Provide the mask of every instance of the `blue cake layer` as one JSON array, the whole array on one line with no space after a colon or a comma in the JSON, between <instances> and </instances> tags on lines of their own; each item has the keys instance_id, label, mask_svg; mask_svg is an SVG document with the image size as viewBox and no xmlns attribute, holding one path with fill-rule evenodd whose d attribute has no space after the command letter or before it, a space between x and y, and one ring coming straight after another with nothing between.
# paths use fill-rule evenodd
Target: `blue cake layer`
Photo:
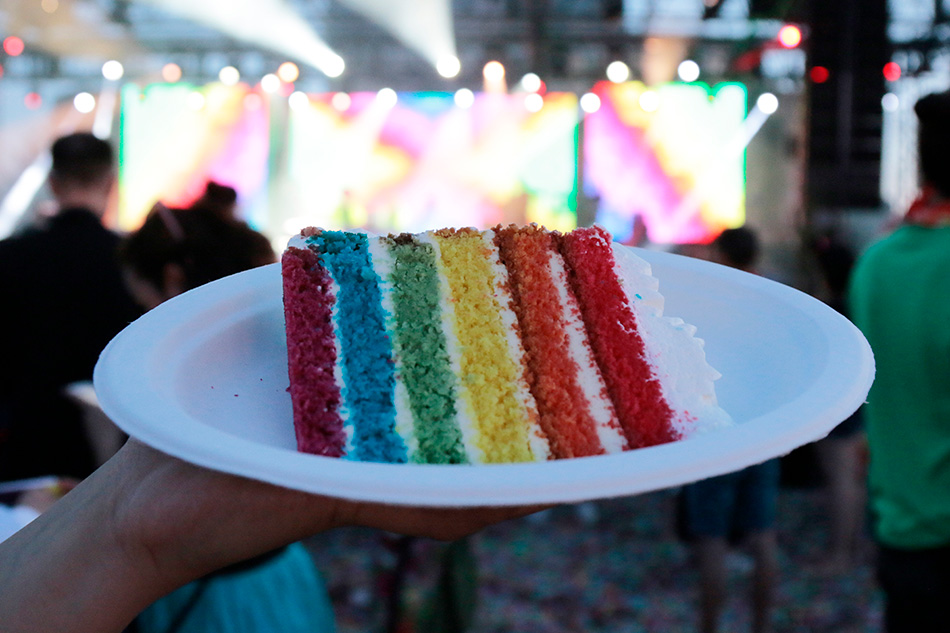
<instances>
[{"instance_id":1,"label":"blue cake layer","mask_svg":"<svg viewBox=\"0 0 950 633\"><path fill-rule=\"evenodd\" d=\"M361 461L404 463L408 461L406 445L395 430L395 367L391 343L385 331L385 319L378 277L372 267L366 234L331 231L323 231L307 239L309 245L320 253L322 263L330 272L337 284L336 325L338 329L342 354L343 396L349 419L359 422L350 426L353 432L351 442L353 449L346 457ZM355 390L346 385L359 385Z\"/></svg>"}]
</instances>

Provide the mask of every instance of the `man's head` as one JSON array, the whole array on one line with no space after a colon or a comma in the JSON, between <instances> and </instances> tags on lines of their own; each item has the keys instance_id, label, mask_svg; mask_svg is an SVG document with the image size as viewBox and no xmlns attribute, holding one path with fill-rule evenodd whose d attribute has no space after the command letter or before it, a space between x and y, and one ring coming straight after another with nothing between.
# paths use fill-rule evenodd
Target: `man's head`
<instances>
[{"instance_id":1,"label":"man's head","mask_svg":"<svg viewBox=\"0 0 950 633\"><path fill-rule=\"evenodd\" d=\"M112 187L115 176L113 148L108 143L89 133L75 133L60 138L55 141L51 149L52 161L49 180L52 191L62 205L83 204L94 206L93 211L101 211L98 204L92 204L99 199L107 197Z\"/></svg>"},{"instance_id":2,"label":"man's head","mask_svg":"<svg viewBox=\"0 0 950 633\"><path fill-rule=\"evenodd\" d=\"M759 254L759 243L757 235L752 229L745 227L738 227L724 230L713 243L716 261L722 264L748 271L753 271Z\"/></svg>"},{"instance_id":3,"label":"man's head","mask_svg":"<svg viewBox=\"0 0 950 633\"><path fill-rule=\"evenodd\" d=\"M931 94L921 98L915 105L915 112L919 120L918 145L920 173L925 183L934 187L944 197L950 197L950 92Z\"/></svg>"}]
</instances>

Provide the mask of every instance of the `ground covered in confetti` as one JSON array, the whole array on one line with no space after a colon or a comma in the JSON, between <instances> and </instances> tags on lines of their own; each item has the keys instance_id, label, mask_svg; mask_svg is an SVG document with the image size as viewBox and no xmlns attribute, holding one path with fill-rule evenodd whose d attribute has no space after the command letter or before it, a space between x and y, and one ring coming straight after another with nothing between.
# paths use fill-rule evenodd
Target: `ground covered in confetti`
<instances>
[{"instance_id":1,"label":"ground covered in confetti","mask_svg":"<svg viewBox=\"0 0 950 633\"><path fill-rule=\"evenodd\" d=\"M642 632L674 633L697 630L697 578L687 546L677 538L675 527L675 493L671 490L628 498L559 507L534 516L491 527L470 540L477 568L477 607L471 633L526 631L537 633L600 632ZM779 502L779 534L781 550L781 575L773 620L776 633L859 633L880 631L882 600L874 582L871 544L864 541L859 562L847 573L833 574L821 570L828 523L819 489L783 489ZM369 530L346 529L319 536L308 542L331 591L340 633L387 631L412 632L421 606L432 592L446 545L422 540L407 542ZM730 601L724 616L722 631L749 631L750 621L748 602L751 560L740 548L730 557ZM409 555L397 608L392 607L394 574L401 553Z\"/></svg>"}]
</instances>

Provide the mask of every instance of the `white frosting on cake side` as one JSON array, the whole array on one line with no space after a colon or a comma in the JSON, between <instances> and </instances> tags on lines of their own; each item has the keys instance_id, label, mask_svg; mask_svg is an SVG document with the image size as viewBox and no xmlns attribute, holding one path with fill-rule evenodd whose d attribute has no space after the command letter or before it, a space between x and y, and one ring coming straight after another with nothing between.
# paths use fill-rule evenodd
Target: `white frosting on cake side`
<instances>
[{"instance_id":1,"label":"white frosting on cake side","mask_svg":"<svg viewBox=\"0 0 950 633\"><path fill-rule=\"evenodd\" d=\"M368 250L373 270L377 274L382 307L385 317L384 325L387 336L391 341L395 341L395 313L391 277L393 266L393 258L389 250L379 237L368 236ZM404 383L399 377L403 369L401 360L398 354L394 352L396 377L394 395L395 419L395 430L406 446L409 462L414 461L413 457L418 453L419 443L414 431L414 417L412 413L408 391Z\"/></svg>"},{"instance_id":2,"label":"white frosting on cake side","mask_svg":"<svg viewBox=\"0 0 950 633\"><path fill-rule=\"evenodd\" d=\"M703 339L695 337L696 328L681 319L663 316L664 300L659 290L659 282L652 274L650 264L635 254L631 248L615 243L613 247L617 272L634 312L646 349L648 360L660 384L664 397L674 413L673 423L675 430L685 437L695 433L731 425L733 420L718 404L713 383L721 375L706 362Z\"/></svg>"},{"instance_id":3,"label":"white frosting on cake side","mask_svg":"<svg viewBox=\"0 0 950 633\"><path fill-rule=\"evenodd\" d=\"M519 334L517 319L512 303L507 269L501 261L497 246L494 242L494 231L481 231L480 235L491 255L488 260L494 277L494 296L499 308L499 315L503 324L511 358L517 367L522 368L526 367L526 355ZM529 422L528 439L533 458L537 461L544 461L551 458L551 451L549 442L541 428L536 404L527 381L522 370L515 386L515 396L524 411L524 415Z\"/></svg>"},{"instance_id":4,"label":"white frosting on cake side","mask_svg":"<svg viewBox=\"0 0 950 633\"><path fill-rule=\"evenodd\" d=\"M439 282L439 290L441 314L441 326L446 340L446 350L450 360L451 370L455 376L461 376L461 351L459 347L459 343L454 331L454 303L450 300L451 294L450 283L441 265L441 250L439 244L432 231L415 234L416 239L420 242L431 246L437 263L436 269ZM460 380L458 387L459 391L456 409L457 420L466 454L470 463L477 464L486 462L484 451L480 448L477 428L465 405L461 392L465 387Z\"/></svg>"},{"instance_id":5,"label":"white frosting on cake side","mask_svg":"<svg viewBox=\"0 0 950 633\"><path fill-rule=\"evenodd\" d=\"M560 254L553 250L549 252L548 262L551 278L558 293L559 305L563 318L571 357L577 365L577 380L588 403L590 413L596 425L596 431L602 446L608 454L624 450L628 445L612 404L607 394L607 389L602 375L597 367L576 299L570 291L566 265Z\"/></svg>"}]
</instances>

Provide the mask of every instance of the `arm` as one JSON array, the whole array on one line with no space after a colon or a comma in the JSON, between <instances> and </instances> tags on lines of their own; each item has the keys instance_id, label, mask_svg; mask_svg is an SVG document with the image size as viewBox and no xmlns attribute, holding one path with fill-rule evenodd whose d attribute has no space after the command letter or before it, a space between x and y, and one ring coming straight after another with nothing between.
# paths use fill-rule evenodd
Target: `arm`
<instances>
[{"instance_id":1,"label":"arm","mask_svg":"<svg viewBox=\"0 0 950 633\"><path fill-rule=\"evenodd\" d=\"M338 526L359 525L448 540L462 537L490 524L530 512L525 508L437 509L413 508L351 502L303 493L196 467L131 440L117 455L35 521L0 546L0 618L6 632L53 630L65 633L118 632L155 599L192 580L221 567Z\"/></svg>"}]
</instances>

